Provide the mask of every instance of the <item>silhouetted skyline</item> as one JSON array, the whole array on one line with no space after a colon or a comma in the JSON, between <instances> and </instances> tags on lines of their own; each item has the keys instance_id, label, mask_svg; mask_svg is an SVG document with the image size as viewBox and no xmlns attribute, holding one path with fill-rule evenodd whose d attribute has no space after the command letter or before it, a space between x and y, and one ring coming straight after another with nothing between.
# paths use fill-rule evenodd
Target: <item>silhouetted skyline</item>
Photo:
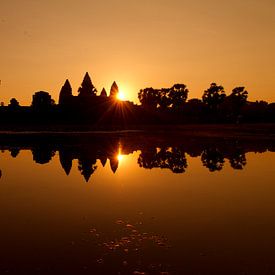
<instances>
[{"instance_id":1,"label":"silhouetted skyline","mask_svg":"<svg viewBox=\"0 0 275 275\"><path fill-rule=\"evenodd\" d=\"M244 86L235 87L230 93L221 84L211 83L209 87L202 92L201 98L189 98L190 92L187 86L182 83L175 84L169 88L148 88L140 89L138 96L140 102L139 106L128 100L123 100L123 96L117 83L114 81L108 93L105 88L99 93L87 71L75 95L68 78L60 90L58 104L54 101L50 93L45 91L39 91L34 93L31 106L21 106L16 98L11 98L8 106L0 105L0 130L8 129L39 130L49 130L62 131L69 127L79 131L84 128L91 130L91 126L94 130L106 127L113 129L128 129L136 126L149 125L170 125L195 123L199 124L214 123L234 123L275 122L275 103L269 103L262 100L254 102L248 100L249 93Z\"/></svg>"},{"instance_id":2,"label":"silhouetted skyline","mask_svg":"<svg viewBox=\"0 0 275 275\"><path fill-rule=\"evenodd\" d=\"M158 88L163 87L170 87L175 83L186 83L194 97L199 97L203 89L211 82L219 82L229 89L242 85L250 91L250 100L275 101L275 88L273 72L275 39L274 41L274 0L252 1L248 0L238 1L211 0L191 1L174 0L170 1L157 0L125 1L106 0L100 1L24 1L16 0L14 1L2 1L0 10L1 54L0 78L2 82L0 87L1 101L8 102L12 93L22 105L28 105L33 92L42 89L50 92L54 100L58 101L59 88L63 83L63 78L69 78L75 91L78 87L84 71L92 71L95 78L95 86L101 91L103 87L110 88L114 79L118 82L127 99L137 103L137 93L140 88L151 86Z\"/></svg>"}]
</instances>

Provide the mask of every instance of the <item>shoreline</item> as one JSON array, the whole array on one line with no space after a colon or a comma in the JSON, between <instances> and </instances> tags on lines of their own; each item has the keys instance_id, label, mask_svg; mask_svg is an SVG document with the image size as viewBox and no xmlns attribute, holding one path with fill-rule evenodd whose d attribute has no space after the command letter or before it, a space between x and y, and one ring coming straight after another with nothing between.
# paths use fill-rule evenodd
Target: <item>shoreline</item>
<instances>
[{"instance_id":1,"label":"shoreline","mask_svg":"<svg viewBox=\"0 0 275 275\"><path fill-rule=\"evenodd\" d=\"M113 127L112 129L108 128L103 129L91 126L89 129L81 127L77 128L57 127L48 127L48 130L34 128L14 127L11 129L0 129L0 140L10 137L18 138L30 136L31 137L57 137L61 138L79 136L87 137L91 136L131 136L135 137L139 136L143 137L147 136L166 137L173 137L176 139L189 136L193 137L237 138L248 138L275 139L275 123L259 123L257 124L197 124L175 125L141 125L124 128L119 128Z\"/></svg>"}]
</instances>

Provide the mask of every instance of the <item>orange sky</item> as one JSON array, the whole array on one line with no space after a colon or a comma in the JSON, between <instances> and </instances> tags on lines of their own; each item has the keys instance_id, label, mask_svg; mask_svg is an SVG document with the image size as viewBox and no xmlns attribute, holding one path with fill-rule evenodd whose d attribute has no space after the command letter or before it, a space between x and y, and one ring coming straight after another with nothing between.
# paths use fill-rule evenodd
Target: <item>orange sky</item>
<instances>
[{"instance_id":1,"label":"orange sky","mask_svg":"<svg viewBox=\"0 0 275 275\"><path fill-rule=\"evenodd\" d=\"M108 92L114 79L129 99L136 102L139 89L147 87L169 87L176 83L185 83L190 91L189 98L200 97L212 81L223 85L228 93L236 86L244 85L248 88L250 100L262 99L275 102L275 0L195 0L191 1L183 0L103 0L99 1L85 0L13 0L9 1L1 1L0 12L0 77L1 81L0 92L0 100L7 104L10 98L16 97L21 104L30 104L32 94L39 90L49 91L54 99L58 100L59 91L67 77L71 81L75 96L86 70L90 73L93 82L99 92L104 86Z\"/></svg>"}]
</instances>

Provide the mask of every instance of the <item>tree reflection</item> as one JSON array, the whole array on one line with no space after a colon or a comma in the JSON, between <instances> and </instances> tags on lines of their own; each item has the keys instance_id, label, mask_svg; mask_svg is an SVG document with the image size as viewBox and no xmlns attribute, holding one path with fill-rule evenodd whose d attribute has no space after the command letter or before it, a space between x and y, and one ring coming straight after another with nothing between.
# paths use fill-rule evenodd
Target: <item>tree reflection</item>
<instances>
[{"instance_id":1,"label":"tree reflection","mask_svg":"<svg viewBox=\"0 0 275 275\"><path fill-rule=\"evenodd\" d=\"M229 160L231 167L235 169L242 170L246 164L246 158L245 154L242 149L238 148L233 153L229 158Z\"/></svg>"},{"instance_id":2,"label":"tree reflection","mask_svg":"<svg viewBox=\"0 0 275 275\"><path fill-rule=\"evenodd\" d=\"M43 139L41 140L31 139L30 144L21 143L16 139L10 146L9 143L0 146L1 150L9 150L10 154L13 158L17 157L21 149L27 150L31 150L35 162L41 164L45 164L51 161L57 151L58 152L60 164L66 175L69 175L73 167L73 160L78 160L78 170L87 183L91 179L92 175L97 171L98 167L105 167L105 169L111 169L113 173L117 172L121 158L118 156L127 155L136 151L140 151L137 161L139 167L147 169L153 169L155 168L166 169L174 173L184 173L188 166L186 157L187 153L190 157L200 157L203 166L207 168L210 172L221 171L225 164L227 158L232 169L243 170L247 162L245 154L250 151L257 152L262 152L274 148L273 143L268 141L259 142L255 140L251 141L241 142L237 140L225 140L217 139L216 142L211 139L187 139L183 141L177 138L168 140L162 139L149 139L141 143L139 137L135 138L105 136L107 137L97 137L75 141L71 141L67 143L61 138L56 142L51 143Z\"/></svg>"},{"instance_id":3,"label":"tree reflection","mask_svg":"<svg viewBox=\"0 0 275 275\"><path fill-rule=\"evenodd\" d=\"M155 167L155 160L157 152L157 148L153 148L146 150L142 151L140 155L139 154L138 162L139 166L147 169L151 169Z\"/></svg>"},{"instance_id":4,"label":"tree reflection","mask_svg":"<svg viewBox=\"0 0 275 275\"><path fill-rule=\"evenodd\" d=\"M141 153L138 159L138 162L139 166L147 169L158 168L165 169L165 168L170 170L174 173L183 173L187 167L187 161L185 155L185 153L180 150L180 149L176 147L168 148L163 147L158 150L155 148L152 149Z\"/></svg>"},{"instance_id":5,"label":"tree reflection","mask_svg":"<svg viewBox=\"0 0 275 275\"><path fill-rule=\"evenodd\" d=\"M208 148L210 149L205 149L202 153L201 158L203 165L204 166L208 168L210 172L218 171L222 170L224 163L224 157L222 153L216 148Z\"/></svg>"}]
</instances>

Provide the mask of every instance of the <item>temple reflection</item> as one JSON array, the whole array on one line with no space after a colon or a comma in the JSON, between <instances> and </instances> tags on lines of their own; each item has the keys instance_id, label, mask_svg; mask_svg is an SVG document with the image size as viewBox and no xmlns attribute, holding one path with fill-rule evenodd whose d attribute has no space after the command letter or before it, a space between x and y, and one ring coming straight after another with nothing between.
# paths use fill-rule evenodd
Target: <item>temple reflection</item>
<instances>
[{"instance_id":1,"label":"temple reflection","mask_svg":"<svg viewBox=\"0 0 275 275\"><path fill-rule=\"evenodd\" d=\"M69 175L72 168L73 155L71 151L66 148L61 148L59 151L59 157L60 163L62 167L66 174L67 175Z\"/></svg>"},{"instance_id":2,"label":"temple reflection","mask_svg":"<svg viewBox=\"0 0 275 275\"><path fill-rule=\"evenodd\" d=\"M225 165L229 165L234 169L240 170L244 169L247 163L246 157L246 153L251 152L257 152L274 151L274 142L267 140L257 141L259 140L231 139L225 140L221 139L205 138L158 138L150 136L120 135L98 136L85 136L77 135L70 138L68 136L62 137L31 137L22 139L16 138L8 139L0 141L0 150L9 150L11 157L16 158L22 149L31 151L32 153L34 162L41 164L49 163L55 155L58 155L60 164L66 175L69 175L73 167L73 162L75 159L78 163L77 169L87 183L91 178L93 174L95 174L99 166L105 167L108 161L112 173L116 173L123 158L129 154L138 151L137 163L139 167L146 169L164 169L169 170L173 173L184 173L188 167L187 156L192 157L199 157L203 166L211 172L221 171Z\"/></svg>"},{"instance_id":3,"label":"temple reflection","mask_svg":"<svg viewBox=\"0 0 275 275\"><path fill-rule=\"evenodd\" d=\"M108 142L105 140L98 140L94 143L89 143L80 145L72 146L61 146L58 151L59 151L59 157L60 163L62 167L66 174L69 175L72 168L72 163L75 158L78 162L78 169L81 174L84 178L87 183L90 178L95 172L98 168L97 161L100 161L103 167L105 167L107 161L109 160L111 170L112 170L114 174L117 170L119 165L119 158L117 157L120 151L120 147L119 140L115 139Z\"/></svg>"}]
</instances>

